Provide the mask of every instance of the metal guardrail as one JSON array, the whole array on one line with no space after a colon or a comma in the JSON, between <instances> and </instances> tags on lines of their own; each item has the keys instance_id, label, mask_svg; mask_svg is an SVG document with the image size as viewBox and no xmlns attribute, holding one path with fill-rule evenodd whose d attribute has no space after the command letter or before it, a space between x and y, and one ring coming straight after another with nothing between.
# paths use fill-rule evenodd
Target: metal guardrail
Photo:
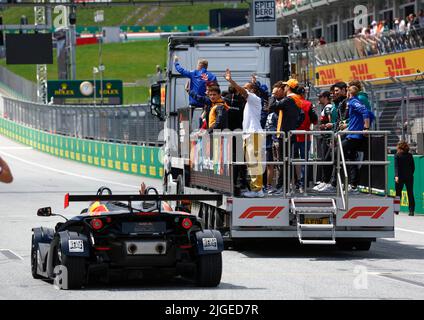
<instances>
[{"instance_id":1,"label":"metal guardrail","mask_svg":"<svg viewBox=\"0 0 424 320\"><path fill-rule=\"evenodd\" d=\"M368 137L367 144L368 158L371 154L371 137L384 135L384 150L388 150L388 137L389 131L350 131L346 130L344 131L340 131L336 134L338 142L337 155L337 175L339 187L337 191L339 193L340 192L342 199L343 208L339 208L345 211L348 206L348 180L347 165L364 165L368 166L368 190L370 194L372 193L371 178L371 166L385 165L384 175L385 174L384 192L384 196L387 197L388 195L388 172L387 168L390 163L387 157L387 152L385 152L385 161L375 161L371 160L365 161L346 161L344 154L343 146L342 141L342 137L351 134L362 134ZM344 187L344 193L341 184L341 171L340 164L342 164L343 171L345 180Z\"/></svg>"},{"instance_id":2,"label":"metal guardrail","mask_svg":"<svg viewBox=\"0 0 424 320\"><path fill-rule=\"evenodd\" d=\"M19 76L12 72L7 69L7 68L0 66L0 87L3 87L9 94L18 98L30 101L37 101L37 88L36 84Z\"/></svg>"},{"instance_id":3,"label":"metal guardrail","mask_svg":"<svg viewBox=\"0 0 424 320\"><path fill-rule=\"evenodd\" d=\"M377 36L356 35L354 38L315 47L314 51L317 65L324 65L359 59L385 54L400 52L424 47L424 29L414 28L406 32L398 32L393 30L385 32Z\"/></svg>"},{"instance_id":4,"label":"metal guardrail","mask_svg":"<svg viewBox=\"0 0 424 320\"><path fill-rule=\"evenodd\" d=\"M163 123L158 121L151 113L148 105L110 106L97 106L47 105L31 102L12 99L3 97L3 117L20 124L36 129L52 133L79 138L130 144L145 145L160 145L163 143L158 140L159 134L163 127Z\"/></svg>"}]
</instances>

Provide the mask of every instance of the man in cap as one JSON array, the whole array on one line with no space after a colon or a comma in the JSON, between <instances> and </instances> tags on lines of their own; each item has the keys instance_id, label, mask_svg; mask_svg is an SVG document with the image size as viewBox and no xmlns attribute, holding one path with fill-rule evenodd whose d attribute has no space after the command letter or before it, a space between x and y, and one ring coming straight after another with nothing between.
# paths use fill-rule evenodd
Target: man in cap
<instances>
[{"instance_id":1,"label":"man in cap","mask_svg":"<svg viewBox=\"0 0 424 320\"><path fill-rule=\"evenodd\" d=\"M278 114L277 132L283 132L287 135L290 130L295 130L303 123L305 116L302 107L302 102L301 98L297 93L299 86L297 79L291 79L285 82L283 81L278 81L273 88L272 95L269 101L269 109ZM279 134L277 134L278 141L273 144L274 161L283 162L283 137ZM284 176L283 173L283 166L280 166L278 179L275 194L283 194L283 189ZM292 136L292 143L295 142L295 136Z\"/></svg>"}]
</instances>

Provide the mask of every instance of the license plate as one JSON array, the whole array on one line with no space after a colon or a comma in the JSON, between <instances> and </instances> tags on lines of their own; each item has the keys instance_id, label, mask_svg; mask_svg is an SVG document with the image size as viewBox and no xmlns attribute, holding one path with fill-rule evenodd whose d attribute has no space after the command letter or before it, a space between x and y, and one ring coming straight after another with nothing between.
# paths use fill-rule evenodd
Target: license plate
<instances>
[{"instance_id":1,"label":"license plate","mask_svg":"<svg viewBox=\"0 0 424 320\"><path fill-rule=\"evenodd\" d=\"M305 218L304 223L307 224L330 224L329 219L330 218Z\"/></svg>"},{"instance_id":2,"label":"license plate","mask_svg":"<svg viewBox=\"0 0 424 320\"><path fill-rule=\"evenodd\" d=\"M204 238L202 239L203 243L203 248L205 251L210 250L218 250L217 239L215 238Z\"/></svg>"},{"instance_id":3,"label":"license plate","mask_svg":"<svg viewBox=\"0 0 424 320\"><path fill-rule=\"evenodd\" d=\"M166 222L124 222L122 225L122 232L126 234L148 234L165 232L166 230Z\"/></svg>"},{"instance_id":4,"label":"license plate","mask_svg":"<svg viewBox=\"0 0 424 320\"><path fill-rule=\"evenodd\" d=\"M68 240L69 250L69 252L84 252L84 249L83 240Z\"/></svg>"}]
</instances>

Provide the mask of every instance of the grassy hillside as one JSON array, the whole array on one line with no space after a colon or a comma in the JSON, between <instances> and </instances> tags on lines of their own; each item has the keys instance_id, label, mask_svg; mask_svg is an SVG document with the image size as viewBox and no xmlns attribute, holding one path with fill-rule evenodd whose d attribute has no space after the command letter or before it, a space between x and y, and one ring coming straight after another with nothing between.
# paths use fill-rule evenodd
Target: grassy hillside
<instances>
[{"instance_id":1,"label":"grassy hillside","mask_svg":"<svg viewBox=\"0 0 424 320\"><path fill-rule=\"evenodd\" d=\"M247 8L249 4L243 3L237 4L216 3L212 4L202 4L158 7L152 6L130 6L108 7L77 8L77 25L84 26L94 26L94 12L98 10L104 10L104 16L105 20L102 24L106 26L129 25L182 25L209 24L209 9L237 7L238 8ZM3 17L4 24L19 24L20 18L23 14L27 16L31 25L34 21L34 17L33 8L13 8L0 11L0 13Z\"/></svg>"},{"instance_id":2,"label":"grassy hillside","mask_svg":"<svg viewBox=\"0 0 424 320\"><path fill-rule=\"evenodd\" d=\"M166 61L166 57L167 43L166 40L154 41L133 42L103 45L103 63L106 68L103 76L108 79L120 79L124 82L135 82L140 81L146 83L149 74L154 74L156 65L165 65ZM77 47L76 55L77 65L77 79L93 79L92 68L98 64L98 59L99 45L87 45ZM148 89L146 85L138 87L125 88L124 93L125 103L138 103L146 101ZM13 72L31 81L36 81L36 70L34 65L8 65L7 67ZM48 79L53 80L57 79L57 65L55 56L56 52L54 52L54 63L48 66ZM0 65L5 66L5 60L1 59Z\"/></svg>"}]
</instances>

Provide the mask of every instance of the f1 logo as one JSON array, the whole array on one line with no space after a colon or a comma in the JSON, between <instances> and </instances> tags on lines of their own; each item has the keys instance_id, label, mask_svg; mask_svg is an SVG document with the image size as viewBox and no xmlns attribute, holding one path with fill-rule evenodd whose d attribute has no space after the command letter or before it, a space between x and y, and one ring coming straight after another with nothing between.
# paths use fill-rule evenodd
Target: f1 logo
<instances>
[{"instance_id":1,"label":"f1 logo","mask_svg":"<svg viewBox=\"0 0 424 320\"><path fill-rule=\"evenodd\" d=\"M350 210L344 215L342 219L356 219L359 217L369 217L372 219L377 219L381 217L387 210L390 207L383 207L374 206L370 207L355 207Z\"/></svg>"},{"instance_id":2,"label":"f1 logo","mask_svg":"<svg viewBox=\"0 0 424 320\"><path fill-rule=\"evenodd\" d=\"M277 216L285 207L280 206L274 207L276 206L259 206L257 207L251 207L246 210L241 214L239 218L242 219L251 219L255 217L265 217L268 219L273 219L277 217Z\"/></svg>"}]
</instances>

